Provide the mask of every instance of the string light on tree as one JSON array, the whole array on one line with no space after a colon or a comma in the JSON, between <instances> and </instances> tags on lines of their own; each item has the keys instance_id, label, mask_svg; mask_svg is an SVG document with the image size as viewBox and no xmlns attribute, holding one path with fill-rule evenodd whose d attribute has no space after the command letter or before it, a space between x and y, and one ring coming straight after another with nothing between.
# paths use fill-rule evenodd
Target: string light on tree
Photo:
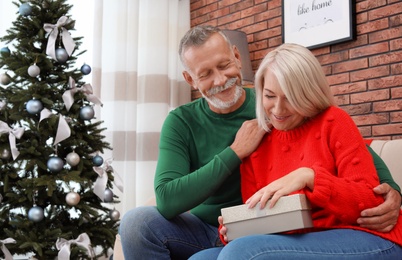
<instances>
[{"instance_id":1,"label":"string light on tree","mask_svg":"<svg viewBox=\"0 0 402 260\"><path fill-rule=\"evenodd\" d=\"M0 159L7 160L11 157L11 152L6 148L5 148L1 151L0 158Z\"/></svg>"}]
</instances>

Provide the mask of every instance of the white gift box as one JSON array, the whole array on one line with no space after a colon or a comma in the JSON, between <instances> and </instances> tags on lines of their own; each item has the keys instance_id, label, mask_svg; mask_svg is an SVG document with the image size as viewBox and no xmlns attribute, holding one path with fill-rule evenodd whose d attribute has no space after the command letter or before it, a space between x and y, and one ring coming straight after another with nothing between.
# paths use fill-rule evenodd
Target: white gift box
<instances>
[{"instance_id":1,"label":"white gift box","mask_svg":"<svg viewBox=\"0 0 402 260\"><path fill-rule=\"evenodd\" d=\"M265 208L261 209L259 204L250 210L246 204L221 209L221 213L223 218L223 222L227 229L227 236L229 241L239 237L256 234L265 234L276 233L300 229L313 227L311 212L311 207L309 202L304 194L296 194L282 197L278 200L273 208L269 208L268 203Z\"/></svg>"}]
</instances>

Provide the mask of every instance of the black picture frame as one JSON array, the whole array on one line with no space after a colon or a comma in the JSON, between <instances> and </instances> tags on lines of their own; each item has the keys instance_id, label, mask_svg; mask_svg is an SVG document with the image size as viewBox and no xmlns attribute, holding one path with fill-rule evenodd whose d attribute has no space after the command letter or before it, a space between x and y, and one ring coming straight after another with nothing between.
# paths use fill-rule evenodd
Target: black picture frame
<instances>
[{"instance_id":1,"label":"black picture frame","mask_svg":"<svg viewBox=\"0 0 402 260\"><path fill-rule=\"evenodd\" d=\"M296 43L312 49L334 44L352 40L356 38L355 13L355 0L282 0L282 43Z\"/></svg>"}]
</instances>

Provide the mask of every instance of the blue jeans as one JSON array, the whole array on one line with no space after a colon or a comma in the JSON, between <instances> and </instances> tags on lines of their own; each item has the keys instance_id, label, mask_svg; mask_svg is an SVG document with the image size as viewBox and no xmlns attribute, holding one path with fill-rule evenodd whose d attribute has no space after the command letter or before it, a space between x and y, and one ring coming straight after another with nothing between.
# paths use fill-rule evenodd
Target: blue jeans
<instances>
[{"instance_id":1,"label":"blue jeans","mask_svg":"<svg viewBox=\"0 0 402 260\"><path fill-rule=\"evenodd\" d=\"M145 259L187 259L192 255L204 249L214 247L219 240L217 228L204 222L192 214L188 213L184 213L170 220L165 219L154 206L149 206L145 207L137 207L124 214L119 227L119 233L121 237L123 252L126 260Z\"/></svg>"},{"instance_id":2,"label":"blue jeans","mask_svg":"<svg viewBox=\"0 0 402 260\"><path fill-rule=\"evenodd\" d=\"M196 260L217 259L221 260L226 259L230 260L237 259L246 260L251 259L255 260L260 259L268 259L272 260L279 259L300 259L313 260L332 259L336 260L343 259L366 260L377 260L381 259L394 260L398 260L402 259L402 247L379 237L366 232L349 229L335 229L332 230L302 234L284 235L285 234L256 235L248 236L236 239L228 243L225 247L208 249L200 252L192 256L189 260Z\"/></svg>"}]
</instances>

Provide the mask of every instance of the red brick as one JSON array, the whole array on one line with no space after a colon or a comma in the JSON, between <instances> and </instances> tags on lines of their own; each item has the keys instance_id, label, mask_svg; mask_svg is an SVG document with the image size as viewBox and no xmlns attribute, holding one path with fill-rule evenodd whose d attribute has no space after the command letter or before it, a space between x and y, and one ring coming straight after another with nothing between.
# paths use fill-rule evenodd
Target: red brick
<instances>
[{"instance_id":1,"label":"red brick","mask_svg":"<svg viewBox=\"0 0 402 260\"><path fill-rule=\"evenodd\" d=\"M349 99L349 95L339 95L334 97L335 101L335 103L339 106L345 105L349 105L350 103Z\"/></svg>"},{"instance_id":2,"label":"red brick","mask_svg":"<svg viewBox=\"0 0 402 260\"><path fill-rule=\"evenodd\" d=\"M253 16L259 13L263 12L267 10L267 3L262 3L264 4L255 5L248 8L240 11L241 13L241 17L244 17Z\"/></svg>"},{"instance_id":3,"label":"red brick","mask_svg":"<svg viewBox=\"0 0 402 260\"><path fill-rule=\"evenodd\" d=\"M391 76L374 79L368 81L368 89L371 89L388 88L396 86L402 85L402 75L398 75L394 76Z\"/></svg>"},{"instance_id":4,"label":"red brick","mask_svg":"<svg viewBox=\"0 0 402 260\"><path fill-rule=\"evenodd\" d=\"M390 48L391 52L393 50L397 50L402 49L402 39L394 39L396 40L391 40L390 43Z\"/></svg>"},{"instance_id":5,"label":"red brick","mask_svg":"<svg viewBox=\"0 0 402 260\"><path fill-rule=\"evenodd\" d=\"M333 66L333 73L340 73L350 71L354 71L360 69L367 68L368 66L368 59L364 58L360 59L354 60L351 60L343 62L335 63Z\"/></svg>"},{"instance_id":6,"label":"red brick","mask_svg":"<svg viewBox=\"0 0 402 260\"><path fill-rule=\"evenodd\" d=\"M402 64L392 64L391 67L391 74L395 75L396 74L402 74Z\"/></svg>"},{"instance_id":7,"label":"red brick","mask_svg":"<svg viewBox=\"0 0 402 260\"><path fill-rule=\"evenodd\" d=\"M391 112L390 115L390 122L396 123L397 122L402 122L402 111L398 111L400 112Z\"/></svg>"},{"instance_id":8,"label":"red brick","mask_svg":"<svg viewBox=\"0 0 402 260\"><path fill-rule=\"evenodd\" d=\"M398 3L397 3L389 5L379 8L369 11L368 16L369 14L369 20L373 20L377 19L384 18L391 16L395 14L402 13L402 3L400 2Z\"/></svg>"},{"instance_id":9,"label":"red brick","mask_svg":"<svg viewBox=\"0 0 402 260\"><path fill-rule=\"evenodd\" d=\"M359 34L359 35L368 33L381 30L381 29L385 29L389 27L388 20L387 18L382 18L384 19L377 20L370 22L365 23L358 25L357 26L356 31L357 29L357 34Z\"/></svg>"},{"instance_id":10,"label":"red brick","mask_svg":"<svg viewBox=\"0 0 402 260\"><path fill-rule=\"evenodd\" d=\"M394 111L398 110L402 110L402 104L401 100L391 100L387 101L382 101L373 103L373 111L375 112Z\"/></svg>"},{"instance_id":11,"label":"red brick","mask_svg":"<svg viewBox=\"0 0 402 260\"><path fill-rule=\"evenodd\" d=\"M396 15L389 18L390 22L390 27L395 27L399 25L402 25L402 14L398 14L400 15Z\"/></svg>"},{"instance_id":12,"label":"red brick","mask_svg":"<svg viewBox=\"0 0 402 260\"><path fill-rule=\"evenodd\" d=\"M393 39L400 38L402 37L402 26L398 27L392 28L385 30L379 31L369 34L369 43L374 43Z\"/></svg>"},{"instance_id":13,"label":"red brick","mask_svg":"<svg viewBox=\"0 0 402 260\"><path fill-rule=\"evenodd\" d=\"M362 81L358 82L354 82L345 84L335 85L337 86L331 86L331 90L334 95L341 95L354 93L358 92L362 92L367 90L367 81Z\"/></svg>"},{"instance_id":14,"label":"red brick","mask_svg":"<svg viewBox=\"0 0 402 260\"><path fill-rule=\"evenodd\" d=\"M390 70L389 66L382 66L380 67L375 67L353 72L350 73L350 77L352 81L357 81L369 79L378 77L382 77L388 75L389 75L389 70Z\"/></svg>"},{"instance_id":15,"label":"red brick","mask_svg":"<svg viewBox=\"0 0 402 260\"><path fill-rule=\"evenodd\" d=\"M367 138L372 136L371 126L366 126L362 127L358 127L358 128L360 132L363 137Z\"/></svg>"},{"instance_id":16,"label":"red brick","mask_svg":"<svg viewBox=\"0 0 402 260\"><path fill-rule=\"evenodd\" d=\"M402 51L393 51L395 52L391 52L387 53L372 57L369 58L369 66L371 67L388 64L394 63L398 63L402 61Z\"/></svg>"},{"instance_id":17,"label":"red brick","mask_svg":"<svg viewBox=\"0 0 402 260\"><path fill-rule=\"evenodd\" d=\"M378 7L383 6L387 4L386 0L366 0L368 1L363 1L359 3L356 4L356 13L364 12Z\"/></svg>"},{"instance_id":18,"label":"red brick","mask_svg":"<svg viewBox=\"0 0 402 260\"><path fill-rule=\"evenodd\" d=\"M402 87L398 87L396 88L391 88L391 98L394 99L399 99L397 98L401 99L402 97ZM402 100L399 101L402 102Z\"/></svg>"},{"instance_id":19,"label":"red brick","mask_svg":"<svg viewBox=\"0 0 402 260\"><path fill-rule=\"evenodd\" d=\"M374 136L394 135L397 134L399 135L402 134L402 123L398 123L394 124L378 125L372 126L372 131Z\"/></svg>"},{"instance_id":20,"label":"red brick","mask_svg":"<svg viewBox=\"0 0 402 260\"><path fill-rule=\"evenodd\" d=\"M361 115L371 113L371 105L368 103L364 103L360 104L357 104L345 106L339 106L350 115L352 116L357 115Z\"/></svg>"},{"instance_id":21,"label":"red brick","mask_svg":"<svg viewBox=\"0 0 402 260\"><path fill-rule=\"evenodd\" d=\"M355 58L377 54L389 51L389 46L387 42L384 42L380 43L363 46L356 48L350 50L350 58Z\"/></svg>"},{"instance_id":22,"label":"red brick","mask_svg":"<svg viewBox=\"0 0 402 260\"><path fill-rule=\"evenodd\" d=\"M383 90L378 90L374 91L357 93L356 94L352 94L350 98L351 100L351 104L364 103L375 101L384 100L389 99L390 95L389 90L387 89L381 89Z\"/></svg>"},{"instance_id":23,"label":"red brick","mask_svg":"<svg viewBox=\"0 0 402 260\"><path fill-rule=\"evenodd\" d=\"M353 120L357 126L372 125L389 123L389 114L387 113L380 113L376 114L371 114L352 116L352 118Z\"/></svg>"},{"instance_id":24,"label":"red brick","mask_svg":"<svg viewBox=\"0 0 402 260\"><path fill-rule=\"evenodd\" d=\"M344 73L340 74L327 76L327 79L330 85L335 85L350 82L350 77L349 73Z\"/></svg>"},{"instance_id":25,"label":"red brick","mask_svg":"<svg viewBox=\"0 0 402 260\"><path fill-rule=\"evenodd\" d=\"M349 57L349 52L347 51L339 51L341 52L330 53L325 55L321 55L317 57L317 58L322 66L323 65L330 64L347 60Z\"/></svg>"},{"instance_id":26,"label":"red brick","mask_svg":"<svg viewBox=\"0 0 402 260\"><path fill-rule=\"evenodd\" d=\"M240 19L241 17L239 16L241 16L240 12L235 13L231 14L229 14L228 8L227 10L226 8L227 12L226 14L221 16L218 18L217 19L219 24L226 24L231 23L235 21Z\"/></svg>"}]
</instances>

